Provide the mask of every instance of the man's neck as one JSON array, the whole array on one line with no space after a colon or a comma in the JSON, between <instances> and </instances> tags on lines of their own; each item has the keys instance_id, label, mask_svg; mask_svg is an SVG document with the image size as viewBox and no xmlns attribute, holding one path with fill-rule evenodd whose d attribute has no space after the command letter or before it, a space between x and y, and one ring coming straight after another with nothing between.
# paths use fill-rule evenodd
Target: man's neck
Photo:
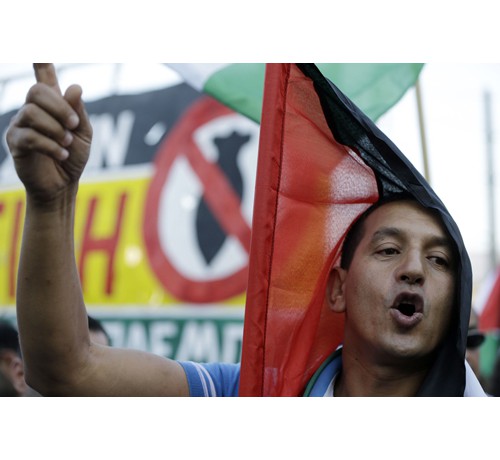
<instances>
[{"instance_id":1,"label":"man's neck","mask_svg":"<svg viewBox=\"0 0 500 460\"><path fill-rule=\"evenodd\" d=\"M334 392L335 396L368 397L386 397L391 396L396 397L415 396L423 381L427 372L428 368L403 368L400 366L393 366L374 364L368 365L348 353L344 349L342 355L342 370L340 374L336 379Z\"/></svg>"}]
</instances>

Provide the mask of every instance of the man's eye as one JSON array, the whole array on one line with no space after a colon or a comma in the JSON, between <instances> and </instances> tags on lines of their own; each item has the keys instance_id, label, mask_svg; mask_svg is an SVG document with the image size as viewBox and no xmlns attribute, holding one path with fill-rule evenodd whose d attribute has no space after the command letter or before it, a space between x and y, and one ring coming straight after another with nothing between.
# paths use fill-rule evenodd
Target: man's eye
<instances>
[{"instance_id":1,"label":"man's eye","mask_svg":"<svg viewBox=\"0 0 500 460\"><path fill-rule=\"evenodd\" d=\"M433 256L429 257L429 261L430 260L437 265L441 267L448 267L449 265L447 259L439 256Z\"/></svg>"},{"instance_id":2,"label":"man's eye","mask_svg":"<svg viewBox=\"0 0 500 460\"><path fill-rule=\"evenodd\" d=\"M395 248L383 248L385 249L381 249L378 253L382 255L391 256L389 255L394 255L398 254L398 250Z\"/></svg>"}]
</instances>

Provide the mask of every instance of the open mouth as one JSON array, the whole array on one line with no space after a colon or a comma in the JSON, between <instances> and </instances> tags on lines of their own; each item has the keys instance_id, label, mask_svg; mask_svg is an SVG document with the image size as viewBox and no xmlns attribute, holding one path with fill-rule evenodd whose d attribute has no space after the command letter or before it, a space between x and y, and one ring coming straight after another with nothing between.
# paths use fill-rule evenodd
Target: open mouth
<instances>
[{"instance_id":1,"label":"open mouth","mask_svg":"<svg viewBox=\"0 0 500 460\"><path fill-rule=\"evenodd\" d=\"M410 303L402 303L395 308L402 313L404 315L409 317L413 315L416 311L415 305L414 305Z\"/></svg>"},{"instance_id":2,"label":"open mouth","mask_svg":"<svg viewBox=\"0 0 500 460\"><path fill-rule=\"evenodd\" d=\"M392 308L398 311L403 315L407 317L412 317L416 313L421 313L423 310L423 302L422 297L416 294L406 293L402 293L397 296L393 304Z\"/></svg>"}]
</instances>

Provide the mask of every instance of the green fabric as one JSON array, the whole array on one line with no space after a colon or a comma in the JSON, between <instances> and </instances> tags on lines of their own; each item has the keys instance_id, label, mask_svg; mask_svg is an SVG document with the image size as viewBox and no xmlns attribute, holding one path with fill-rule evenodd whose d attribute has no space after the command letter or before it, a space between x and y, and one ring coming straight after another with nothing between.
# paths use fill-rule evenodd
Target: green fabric
<instances>
[{"instance_id":1,"label":"green fabric","mask_svg":"<svg viewBox=\"0 0 500 460\"><path fill-rule=\"evenodd\" d=\"M423 64L348 64L317 64L323 74L329 78L368 116L375 121L390 108L398 102L410 87L414 86L423 67Z\"/></svg>"},{"instance_id":2,"label":"green fabric","mask_svg":"<svg viewBox=\"0 0 500 460\"><path fill-rule=\"evenodd\" d=\"M481 346L479 350L479 354L480 358L479 361L480 373L484 378L488 379L492 377L493 372L497 356L498 351L500 344L500 337L496 334L485 334L485 340Z\"/></svg>"},{"instance_id":3,"label":"green fabric","mask_svg":"<svg viewBox=\"0 0 500 460\"><path fill-rule=\"evenodd\" d=\"M233 64L217 72L209 78L205 84L204 91L232 109L242 114L259 123L262 109L263 91L265 71L265 64Z\"/></svg>"},{"instance_id":4,"label":"green fabric","mask_svg":"<svg viewBox=\"0 0 500 460\"><path fill-rule=\"evenodd\" d=\"M400 100L407 90L415 84L424 64L400 63L334 63L317 64L323 74L332 81L367 115L375 121L384 113ZM212 75L205 84L204 91L234 110L245 115L256 122L260 122L265 71L265 64L251 63L231 64Z\"/></svg>"}]
</instances>

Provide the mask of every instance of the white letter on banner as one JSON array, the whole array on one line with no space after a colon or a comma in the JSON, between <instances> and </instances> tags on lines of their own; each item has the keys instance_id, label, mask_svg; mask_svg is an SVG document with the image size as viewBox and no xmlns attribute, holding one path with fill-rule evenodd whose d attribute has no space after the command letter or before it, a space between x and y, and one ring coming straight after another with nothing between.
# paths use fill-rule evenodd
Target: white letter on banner
<instances>
[{"instance_id":1,"label":"white letter on banner","mask_svg":"<svg viewBox=\"0 0 500 460\"><path fill-rule=\"evenodd\" d=\"M223 328L222 351L222 362L235 363L240 362L241 350L242 339L243 333L243 323L226 323Z\"/></svg>"},{"instance_id":2,"label":"white letter on banner","mask_svg":"<svg viewBox=\"0 0 500 460\"><path fill-rule=\"evenodd\" d=\"M214 323L210 322L198 323L194 321L188 321L185 326L182 334L177 352L176 359L183 361L189 360L203 362L214 362L219 360L219 351L217 327Z\"/></svg>"},{"instance_id":3,"label":"white letter on banner","mask_svg":"<svg viewBox=\"0 0 500 460\"><path fill-rule=\"evenodd\" d=\"M173 345L166 340L175 338L178 333L178 325L171 321L153 321L150 326L150 331L151 351L155 354L170 358L172 358L173 352Z\"/></svg>"},{"instance_id":4,"label":"white letter on banner","mask_svg":"<svg viewBox=\"0 0 500 460\"><path fill-rule=\"evenodd\" d=\"M116 347L121 348L125 346L125 326L124 322L118 321L106 320L102 322L103 326L107 332L110 337L112 342L112 346Z\"/></svg>"},{"instance_id":5,"label":"white letter on banner","mask_svg":"<svg viewBox=\"0 0 500 460\"><path fill-rule=\"evenodd\" d=\"M146 326L144 322L138 321L132 321L128 327L128 331L126 344L126 348L130 348L135 349L147 351L149 347L148 346Z\"/></svg>"},{"instance_id":6,"label":"white letter on banner","mask_svg":"<svg viewBox=\"0 0 500 460\"><path fill-rule=\"evenodd\" d=\"M90 157L87 168L95 169L99 169L103 167L104 163L109 167L120 166L124 164L136 115L131 110L125 110L118 115L115 127L112 114L93 115L90 117L94 131Z\"/></svg>"}]
</instances>

